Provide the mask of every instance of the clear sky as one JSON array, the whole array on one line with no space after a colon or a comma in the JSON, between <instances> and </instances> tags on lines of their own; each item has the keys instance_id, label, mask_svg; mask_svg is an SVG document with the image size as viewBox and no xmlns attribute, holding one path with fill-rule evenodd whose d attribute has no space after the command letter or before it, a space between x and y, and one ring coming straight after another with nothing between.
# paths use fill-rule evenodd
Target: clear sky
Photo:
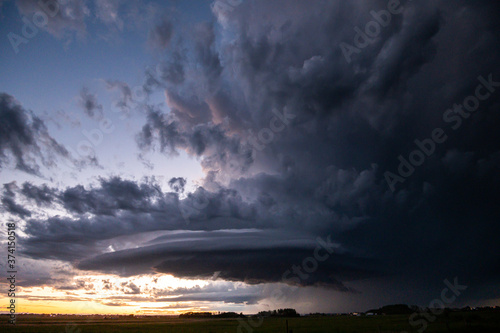
<instances>
[{"instance_id":1,"label":"clear sky","mask_svg":"<svg viewBox=\"0 0 500 333\"><path fill-rule=\"evenodd\" d=\"M500 152L500 49L499 6L497 1L412 1L186 0L157 1L139 0L0 0L0 215L5 225L0 231L2 248L7 249L7 223L16 223L17 312L56 313L177 313L187 311L231 311L248 313L286 307L296 308L300 313L363 311L395 302L427 306L451 283L468 286L449 306L499 305L500 273L498 209ZM1 275L7 274L6 260L0 261ZM1 304L8 302L6 293L0 295Z\"/></svg>"}]
</instances>

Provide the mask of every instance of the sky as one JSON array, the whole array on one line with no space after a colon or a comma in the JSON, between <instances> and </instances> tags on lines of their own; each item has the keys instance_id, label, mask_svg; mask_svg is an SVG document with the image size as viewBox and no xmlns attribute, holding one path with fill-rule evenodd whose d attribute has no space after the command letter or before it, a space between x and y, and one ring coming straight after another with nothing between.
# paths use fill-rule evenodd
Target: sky
<instances>
[{"instance_id":1,"label":"sky","mask_svg":"<svg viewBox=\"0 0 500 333\"><path fill-rule=\"evenodd\" d=\"M189 0L185 1L63 0L1 0L0 7L0 205L2 250L6 252L8 225L16 225L16 300L19 312L68 313L173 314L189 311L229 311L249 313L293 306L300 313L361 311L397 303L427 306L437 299L449 307L500 305L499 178L500 156L500 5L498 1L296 0ZM8 274L7 260L0 261L2 276ZM0 302L8 304L7 292L1 292ZM9 286L2 278L2 291Z\"/></svg>"}]
</instances>

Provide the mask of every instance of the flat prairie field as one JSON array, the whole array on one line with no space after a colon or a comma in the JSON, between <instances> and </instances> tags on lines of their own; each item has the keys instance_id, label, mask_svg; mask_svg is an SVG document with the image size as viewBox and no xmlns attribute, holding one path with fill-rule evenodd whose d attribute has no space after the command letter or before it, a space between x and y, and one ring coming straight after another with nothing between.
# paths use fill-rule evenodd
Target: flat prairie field
<instances>
[{"instance_id":1,"label":"flat prairie field","mask_svg":"<svg viewBox=\"0 0 500 333\"><path fill-rule=\"evenodd\" d=\"M210 333L286 333L286 323L290 333L373 333L419 332L434 333L459 332L496 333L500 332L500 312L453 313L448 317L438 316L434 322L421 322L414 326L410 325L406 315L356 316L307 316L295 318L264 318L262 323L249 317L237 319L185 319L167 316L129 317L125 316L105 318L101 316L69 316L61 315L52 317L37 315L18 315L16 325L9 324L7 315L1 315L0 332L32 332L83 333L88 332L111 333L125 332L132 333L157 332Z\"/></svg>"}]
</instances>

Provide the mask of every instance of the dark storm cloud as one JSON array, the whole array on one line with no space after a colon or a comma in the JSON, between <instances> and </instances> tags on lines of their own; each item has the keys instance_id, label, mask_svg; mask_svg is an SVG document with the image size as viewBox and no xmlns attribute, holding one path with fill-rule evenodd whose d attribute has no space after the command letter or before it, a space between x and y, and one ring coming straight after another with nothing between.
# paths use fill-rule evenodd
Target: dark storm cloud
<instances>
[{"instance_id":1,"label":"dark storm cloud","mask_svg":"<svg viewBox=\"0 0 500 333\"><path fill-rule=\"evenodd\" d=\"M118 273L127 276L150 270L185 278L208 278L215 276L228 281L243 281L249 284L257 284L269 282L281 282L293 285L320 285L342 291L350 290L337 279L354 280L376 275L381 273L374 271L374 262L346 253L334 253L332 257L318 265L313 275L302 271L299 279L292 271L294 266L300 267L304 259L313 257L315 248L320 247L322 255L328 255L329 244L327 240L322 240L327 245L323 248L312 240L288 233L246 231L237 233L233 232L196 232L164 236L150 241L153 245L109 253L82 261L76 266L80 269L87 269Z\"/></svg>"},{"instance_id":2,"label":"dark storm cloud","mask_svg":"<svg viewBox=\"0 0 500 333\"><path fill-rule=\"evenodd\" d=\"M24 229L30 236L22 241L25 245L23 253L32 258L58 259L71 262L80 261L78 268L114 272L125 276L156 271L172 274L179 277L208 277L219 271L222 279L252 283L278 282L283 279L283 274L295 264L300 265L305 258L313 255L315 247L314 236L306 232L309 226L299 235L283 231L253 232L243 230L239 232L184 233L174 233L152 239L136 250L126 249L104 255L98 256L110 243L117 247L130 241L122 237L132 237L138 245L146 233L182 229L201 230L240 229L256 227L304 229L299 222L308 216L313 216L300 208L294 211L286 201L287 188L278 188L251 204L245 203L235 190L223 190L213 193L200 190L179 201L176 195L162 193L152 184L139 184L115 178L101 181L101 185L96 188L73 187L60 192L56 195L67 210L80 216L77 220L58 217L42 220L30 219ZM345 291L349 289L340 281L361 278L380 274L370 261L355 254L342 251L336 254L314 274L307 279L299 281L299 285L321 285ZM184 206L192 209L189 213L190 223L186 224L181 212ZM298 283L293 281L283 281L287 283ZM95 215L89 218L88 213ZM272 188L271 180L267 180ZM143 259L137 260L140 255Z\"/></svg>"},{"instance_id":3,"label":"dark storm cloud","mask_svg":"<svg viewBox=\"0 0 500 333\"><path fill-rule=\"evenodd\" d=\"M39 187L35 186L32 184L27 182L22 185L21 193L27 198L35 201L37 205L41 206L42 205L49 205L53 203L56 198L56 189L50 188L45 184Z\"/></svg>"},{"instance_id":4,"label":"dark storm cloud","mask_svg":"<svg viewBox=\"0 0 500 333\"><path fill-rule=\"evenodd\" d=\"M103 109L102 105L98 103L96 96L90 92L89 92L88 88L85 87L81 89L79 103L86 115L91 118L101 119L103 115Z\"/></svg>"},{"instance_id":5,"label":"dark storm cloud","mask_svg":"<svg viewBox=\"0 0 500 333\"><path fill-rule=\"evenodd\" d=\"M186 184L186 179L176 177L178 178L173 178L169 180L168 184L171 189L175 192L177 193L181 192L180 193L184 192L184 188Z\"/></svg>"},{"instance_id":6,"label":"dark storm cloud","mask_svg":"<svg viewBox=\"0 0 500 333\"><path fill-rule=\"evenodd\" d=\"M18 216L22 218L30 217L31 216L31 212L15 202L13 198L9 197L3 197L1 201L4 209L10 213Z\"/></svg>"},{"instance_id":7,"label":"dark storm cloud","mask_svg":"<svg viewBox=\"0 0 500 333\"><path fill-rule=\"evenodd\" d=\"M182 39L188 55L170 59L160 83L149 86L165 91L168 110L152 106L146 108L147 120L136 140L143 151L158 149L168 155L183 150L200 159L207 174L203 187L181 200L175 193L157 193L149 185L119 184L129 189L111 192L103 182L97 189L69 188L59 195L66 208L79 217L27 221L26 253L35 258L57 258L78 263L78 268L131 275L154 270L182 277L211 277L216 271L226 280L254 283L278 282L289 265L300 263L314 248L310 241L328 235L343 250L335 253L302 285L327 285L347 292L351 280L374 277L387 278L402 290L412 286L425 286L432 300L442 288L442 279L458 276L480 300L491 297L488 285L499 286L498 204L500 181L498 174L500 147L500 95L498 66L500 59L498 16L500 9L496 2L437 1L401 2L404 10L381 29L377 39L363 47L348 63L339 44L354 44L357 27L364 31L366 24L375 19L369 12L387 9L387 1L288 1L244 2L222 17L215 10L220 26L209 23L199 24ZM415 140L426 140L435 128L442 128L448 138L393 192L383 176L386 171L397 172L400 154L405 160L416 147ZM253 239L249 230L226 237L219 234L174 236L103 254L112 239L152 231L243 229L257 228L270 235ZM474 93L480 78L491 82L481 91L490 93L477 110L447 123L442 114ZM274 131L276 112L282 117L287 111L295 117L281 121L282 131ZM122 86L123 96L131 96L130 88ZM187 222L181 209L190 206ZM462 122L458 129L451 128L457 120ZM300 242L298 234L309 242Z\"/></svg>"},{"instance_id":8,"label":"dark storm cloud","mask_svg":"<svg viewBox=\"0 0 500 333\"><path fill-rule=\"evenodd\" d=\"M158 189L152 185L144 184L140 186L134 182L124 180L117 177L107 180L101 179L99 188L87 190L81 185L64 190L60 195L60 199L65 208L69 211L81 214L88 213L99 215L114 215L120 210L136 212L149 212L153 207L150 200L158 196Z\"/></svg>"},{"instance_id":9,"label":"dark storm cloud","mask_svg":"<svg viewBox=\"0 0 500 333\"><path fill-rule=\"evenodd\" d=\"M54 165L53 157L57 156L65 158L70 158L69 153L64 146L58 143L55 139L51 137L44 122L31 112L26 110L11 96L4 93L0 93L0 168L4 167L10 160L13 157L16 169L32 174L39 174L40 170L39 161L44 165L49 167Z\"/></svg>"},{"instance_id":10,"label":"dark storm cloud","mask_svg":"<svg viewBox=\"0 0 500 333\"><path fill-rule=\"evenodd\" d=\"M16 193L14 192L17 190L17 186L16 182L10 182L12 183L7 183L3 185L3 195L7 197L15 197Z\"/></svg>"},{"instance_id":11,"label":"dark storm cloud","mask_svg":"<svg viewBox=\"0 0 500 333\"><path fill-rule=\"evenodd\" d=\"M180 86L167 88L167 102L173 113L162 118L160 111L150 117L138 140L144 149L158 140L166 153L180 148L201 157L206 170L211 170L206 180L207 187L229 186L247 197L273 208L273 214L292 217L291 211L306 219L302 224L292 218L287 226L296 230L303 228L320 233L332 232L340 243L356 253L381 259L385 272L421 282L435 275L459 274L472 281L499 281L495 276L498 247L493 235L498 233L498 214L494 208L498 192L498 177L492 172L500 150L498 132L500 91L491 91L476 112L461 120L463 124L457 132L443 118L444 112L474 93L482 75L490 89L497 90L500 74L497 69L500 58L498 22L493 18L500 8L493 2L401 2L402 13L393 15L390 23L381 27L377 38L353 55L350 64L345 57L339 43L355 44L356 28L364 30L367 23L376 19L369 11L387 10L388 1L319 2L273 1L256 4L246 2L223 14L214 9L222 25L222 37L214 35L211 23L199 25L192 47L196 60L196 66L186 59L183 66L193 68L197 83L186 77ZM400 154L406 158L416 147L413 141L427 139L436 127L443 128L449 138L392 194L383 173L397 170ZM283 132L277 133L260 149L254 148L244 170L224 167L232 160L212 157L227 155L226 139L239 140L244 147L266 129L268 134L273 109L295 115ZM194 135L193 124L206 130L216 122L220 128L217 141L210 135ZM481 270L476 274L468 271L459 262L465 262ZM234 179L228 184L222 180L229 173ZM185 93L188 87L196 87L192 96ZM281 177L258 174L263 171L269 174L278 173ZM301 216L299 206L309 213ZM214 102L222 95L226 102ZM172 97L182 97L182 105ZM235 150L235 155L241 157L241 150Z\"/></svg>"},{"instance_id":12,"label":"dark storm cloud","mask_svg":"<svg viewBox=\"0 0 500 333\"><path fill-rule=\"evenodd\" d=\"M3 209L10 213L18 216L22 218L31 216L31 212L15 202L16 193L15 192L17 185L13 182L9 183L3 185L2 201Z\"/></svg>"},{"instance_id":13,"label":"dark storm cloud","mask_svg":"<svg viewBox=\"0 0 500 333\"><path fill-rule=\"evenodd\" d=\"M141 233L184 229L195 230L239 229L259 226L263 226L261 222L257 223L255 219L258 211L264 211L255 203L245 203L235 190L221 190L217 192L207 192L201 188L180 201L177 193L163 193L157 184L149 182L140 184L118 178L106 179L101 179L100 186L86 189L82 186L71 187L56 192L51 200L65 208L72 218L57 216L46 219L31 219L27 221L25 229L27 233L25 254L33 258L58 259L72 261L96 254L109 246L107 242L113 239L134 235L136 241ZM36 189L26 184L22 186L30 189L24 192L27 198L36 197L33 193L44 192L44 186Z\"/></svg>"},{"instance_id":14,"label":"dark storm cloud","mask_svg":"<svg viewBox=\"0 0 500 333\"><path fill-rule=\"evenodd\" d=\"M25 182L19 192L27 199L33 200L39 205L59 204L69 213L81 217L80 223L69 223L65 226L65 218L55 217L51 221L54 225L59 224L64 228L55 227L47 229L42 221L30 221L35 229L42 228L49 232L44 236L51 234L55 238L67 236L66 232L78 234L78 230L85 233L85 228L89 228L89 239L104 239L126 234L131 226L126 226L128 218L131 223L137 223L137 232L156 230L174 230L181 227L186 223L182 218L183 210L189 207L193 210L188 212L193 223L192 230L212 230L225 227L238 228L251 225L257 212L261 210L256 203L248 203L243 200L237 191L224 189L214 192L209 192L200 187L181 200L175 192L162 192L159 184L153 181L138 183L116 177L108 179L100 179L99 185L86 188L80 185L60 190L50 188L46 185L37 186ZM169 183L176 192L182 192L185 182L184 178L172 178ZM4 197L14 197L18 191L5 184ZM113 224L108 227L92 221L97 219L107 220L106 224ZM233 224L232 219L242 219L243 225ZM101 229L100 233L92 235L94 228ZM206 222L206 218L213 219L214 225ZM123 219L123 228L119 227L120 219ZM83 224L89 224L81 230ZM93 215L89 220L88 214Z\"/></svg>"}]
</instances>

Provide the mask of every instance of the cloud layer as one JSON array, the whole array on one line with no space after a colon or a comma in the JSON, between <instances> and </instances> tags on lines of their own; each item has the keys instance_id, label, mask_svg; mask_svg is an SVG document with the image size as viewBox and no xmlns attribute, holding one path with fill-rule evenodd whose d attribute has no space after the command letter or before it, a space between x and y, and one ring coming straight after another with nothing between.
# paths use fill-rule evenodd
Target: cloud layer
<instances>
[{"instance_id":1,"label":"cloud layer","mask_svg":"<svg viewBox=\"0 0 500 333\"><path fill-rule=\"evenodd\" d=\"M428 286L429 295L435 295L443 279L457 276L470 286L472 301L499 297L487 287L500 284L499 212L496 208L500 186L498 171L500 160L500 94L498 4L492 1L435 1L401 2L401 10L372 37L359 35L387 9L387 1L283 1L246 1L230 9L212 6L213 21L178 28L175 21L164 19L152 26L147 41L161 51L161 59L155 71L146 70L144 84L143 123L139 132L131 134L143 156L158 150L168 158L183 152L200 161L206 176L196 190L187 194L185 179L176 176L163 185L153 180L131 180L116 176L100 178L97 184L60 187L27 183L5 186L2 201L5 210L26 220L23 254L35 260L60 260L74 265L75 269L128 276L166 272L180 278L207 279L215 275L222 280L252 284L278 283L328 288L344 292L367 290L374 279L390 281L400 288ZM43 151L66 155L65 149L51 138L38 118L22 108L10 95L0 95L0 166L6 163L9 152L20 170L36 174L36 166L23 152L43 157ZM318 238L330 238L336 250L306 278L284 280L285 272L314 254ZM387 183L387 171L397 175L403 159L410 162L419 148L424 161L394 186ZM121 91L119 107L129 110L134 103L132 90L124 81L107 80L107 88ZM100 117L103 108L86 88L80 93L81 105L89 117ZM200 301L257 302L248 295L200 296ZM428 142L437 128L446 138L426 154L417 142ZM355 45L362 37L370 41L347 59L340 44ZM479 87L486 96L474 111L467 111ZM64 214L47 216L36 210L58 209ZM165 104L153 104L149 98L161 93Z\"/></svg>"}]
</instances>

